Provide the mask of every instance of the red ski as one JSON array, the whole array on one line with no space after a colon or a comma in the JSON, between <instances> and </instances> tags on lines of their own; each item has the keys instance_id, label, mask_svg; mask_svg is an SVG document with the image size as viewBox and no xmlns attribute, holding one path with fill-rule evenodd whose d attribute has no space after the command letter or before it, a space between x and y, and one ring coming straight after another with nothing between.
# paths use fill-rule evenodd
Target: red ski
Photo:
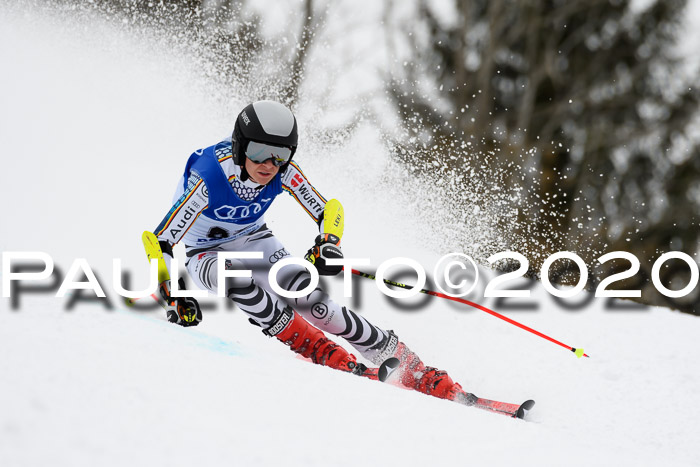
<instances>
[{"instance_id":1,"label":"red ski","mask_svg":"<svg viewBox=\"0 0 700 467\"><path fill-rule=\"evenodd\" d=\"M536 403L532 400L528 400L521 404L515 404L497 401L481 398L473 394L461 390L452 401L462 405L474 407L484 410L509 416L509 417L523 419ZM375 381L386 382L399 365L399 359L392 357L383 362L379 367L368 367L360 363L349 373ZM411 390L408 387L389 381L389 383L406 390ZM310 359L299 356L298 357L313 364Z\"/></svg>"},{"instance_id":2,"label":"red ski","mask_svg":"<svg viewBox=\"0 0 700 467\"><path fill-rule=\"evenodd\" d=\"M509 417L523 419L528 412L536 403L532 400L528 400L521 404L515 404L497 401L481 398L468 392L460 391L453 401L462 405L470 406L489 411L509 416ZM399 359L392 357L383 362L379 368L366 368L367 374L360 374L385 383L391 374L399 365Z\"/></svg>"},{"instance_id":3,"label":"red ski","mask_svg":"<svg viewBox=\"0 0 700 467\"><path fill-rule=\"evenodd\" d=\"M535 404L534 400L528 400L521 404L515 404L497 401L481 398L473 394L465 392L460 393L453 401L463 405L471 406L485 410L506 415L515 418L523 419L528 412Z\"/></svg>"}]
</instances>

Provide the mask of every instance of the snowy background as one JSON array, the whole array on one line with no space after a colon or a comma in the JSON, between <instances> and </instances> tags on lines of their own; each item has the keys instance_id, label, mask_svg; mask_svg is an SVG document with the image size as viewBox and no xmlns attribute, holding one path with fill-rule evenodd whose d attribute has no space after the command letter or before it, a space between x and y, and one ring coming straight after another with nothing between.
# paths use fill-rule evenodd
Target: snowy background
<instances>
[{"instance_id":1,"label":"snowy background","mask_svg":"<svg viewBox=\"0 0 700 467\"><path fill-rule=\"evenodd\" d=\"M435 299L413 298L414 309L397 308L368 281L359 279L354 298L343 299L341 280L326 281L334 296L382 327L391 328L429 364L445 369L466 389L487 398L519 403L531 397L538 402L526 423L371 382L299 361L282 345L261 335L240 313L212 300L200 327L186 330L167 323L159 311L129 311L110 290L112 258L120 258L137 286L147 280L140 232L154 228L169 207L171 195L189 152L228 135L235 114L246 101L244 95L222 95L193 71L196 60L144 35L135 37L98 20L67 23L26 10L0 8L0 148L2 155L0 186L6 203L0 224L1 251L43 251L50 254L64 275L75 258L86 258L108 293L110 303L78 301L72 310L52 293L23 293L17 309L4 297L0 303L0 465L285 465L458 465L698 465L700 367L694 357L700 321L692 316L655 308L613 309L599 298L576 310L562 306L538 287L532 285L534 310L506 314L570 345L584 347L592 359L576 359L570 352L478 311ZM401 197L391 163L370 121L340 144L301 140L297 160L322 194L342 200L346 214L345 255L371 258L374 269L385 259L409 255L431 269L443 253L429 247L412 200ZM267 216L268 224L295 255L302 255L315 235L315 227L289 197L282 197ZM309 103L297 111L301 134L313 134L324 121ZM376 77L358 74L345 87L376 89Z\"/></svg>"}]
</instances>

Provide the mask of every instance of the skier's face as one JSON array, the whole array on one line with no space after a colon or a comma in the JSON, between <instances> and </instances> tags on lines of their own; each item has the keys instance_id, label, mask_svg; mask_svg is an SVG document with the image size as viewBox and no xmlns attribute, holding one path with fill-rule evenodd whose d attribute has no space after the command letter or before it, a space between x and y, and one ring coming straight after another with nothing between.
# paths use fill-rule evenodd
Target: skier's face
<instances>
[{"instance_id":1,"label":"skier's face","mask_svg":"<svg viewBox=\"0 0 700 467\"><path fill-rule=\"evenodd\" d=\"M266 185L268 183L277 175L279 168L273 164L272 159L269 159L262 163L256 163L247 158L245 159L245 168L253 181L262 185Z\"/></svg>"}]
</instances>

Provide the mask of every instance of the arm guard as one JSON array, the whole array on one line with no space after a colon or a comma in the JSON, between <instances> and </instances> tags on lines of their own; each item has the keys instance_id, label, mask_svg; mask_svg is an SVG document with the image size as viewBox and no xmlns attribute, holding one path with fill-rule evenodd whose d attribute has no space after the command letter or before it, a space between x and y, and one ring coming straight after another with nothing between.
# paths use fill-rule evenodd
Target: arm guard
<instances>
[{"instance_id":1,"label":"arm guard","mask_svg":"<svg viewBox=\"0 0 700 467\"><path fill-rule=\"evenodd\" d=\"M344 210L342 204L336 199L331 199L326 204L324 208L321 229L322 227L321 234L331 234L336 236L341 239L344 231Z\"/></svg>"}]
</instances>

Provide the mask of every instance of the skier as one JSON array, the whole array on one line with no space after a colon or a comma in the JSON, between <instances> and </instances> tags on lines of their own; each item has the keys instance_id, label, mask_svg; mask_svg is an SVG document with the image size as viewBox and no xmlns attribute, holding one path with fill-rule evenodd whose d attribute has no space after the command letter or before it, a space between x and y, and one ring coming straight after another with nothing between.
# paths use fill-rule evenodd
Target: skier
<instances>
[{"instance_id":1,"label":"skier","mask_svg":"<svg viewBox=\"0 0 700 467\"><path fill-rule=\"evenodd\" d=\"M219 252L263 251L262 258L226 260L226 270L251 270L252 277L227 278L225 293L266 335L275 337L296 352L316 363L376 379L376 370L357 362L356 357L326 337L322 331L344 338L364 357L378 366L389 357L399 358L400 365L396 372L401 385L441 398L454 399L463 389L444 372L427 366L392 331L379 328L347 308L336 303L319 287L302 298L283 298L272 291L268 277L270 267L289 253L266 225L262 217L277 195L286 190L319 226L319 234L305 258L314 264L320 275L337 275L343 267L327 265L327 259L343 257L340 245L343 229L343 208L337 200L327 201L309 182L297 163L292 161L297 147L297 124L293 113L282 104L271 101L259 101L246 106L237 117L232 137L192 154L188 161L172 207L155 231L169 268L173 245L184 240L189 274L198 287L216 293L218 287L217 266ZM158 288L167 304L167 320L185 326L197 325L203 318L195 298L170 297L170 284L167 280ZM280 286L289 291L304 290L312 278L304 266L291 264L281 269L277 277Z\"/></svg>"}]
</instances>

